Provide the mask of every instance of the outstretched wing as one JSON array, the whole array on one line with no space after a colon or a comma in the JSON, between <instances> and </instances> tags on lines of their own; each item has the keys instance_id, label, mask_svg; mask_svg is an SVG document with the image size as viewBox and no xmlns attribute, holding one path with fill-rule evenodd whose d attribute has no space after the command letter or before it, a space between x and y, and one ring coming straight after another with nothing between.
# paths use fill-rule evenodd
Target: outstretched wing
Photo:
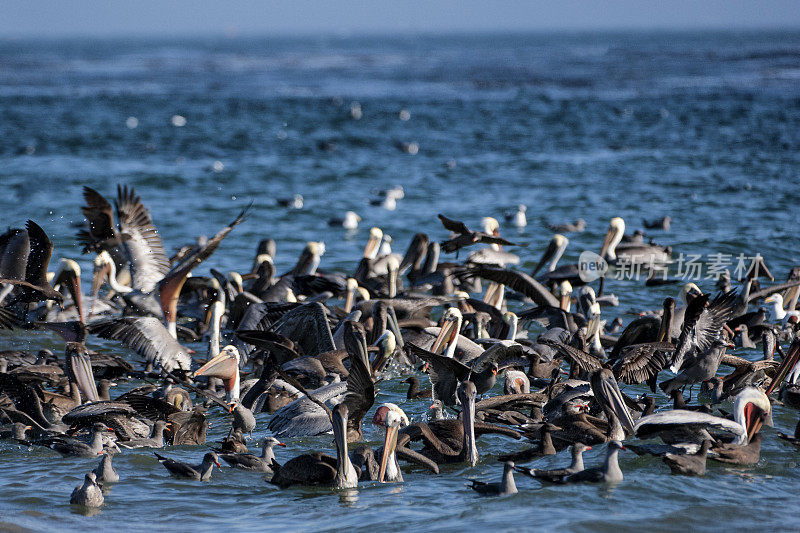
<instances>
[{"instance_id":1,"label":"outstretched wing","mask_svg":"<svg viewBox=\"0 0 800 533\"><path fill-rule=\"evenodd\" d=\"M191 365L191 357L187 349L175 340L160 321L153 317L127 317L97 322L87 326L88 332L103 338L117 340L155 364L170 372L176 369L189 370Z\"/></svg>"},{"instance_id":2,"label":"outstretched wing","mask_svg":"<svg viewBox=\"0 0 800 533\"><path fill-rule=\"evenodd\" d=\"M471 232L466 226L463 222L450 219L441 214L438 214L438 217L445 228L450 231L459 234L470 234Z\"/></svg>"},{"instance_id":3,"label":"outstretched wing","mask_svg":"<svg viewBox=\"0 0 800 533\"><path fill-rule=\"evenodd\" d=\"M466 272L471 275L479 277L502 284L513 290L523 294L533 300L538 306L546 306L559 307L559 301L546 287L527 274L520 272L484 265L477 265L466 270Z\"/></svg>"},{"instance_id":4,"label":"outstretched wing","mask_svg":"<svg viewBox=\"0 0 800 533\"><path fill-rule=\"evenodd\" d=\"M85 185L82 193L86 204L81 209L88 223L88 230L83 229L78 232L77 242L83 245L83 254L91 251L98 252L102 250L104 244L117 238L117 234L114 225L113 207L99 192Z\"/></svg>"},{"instance_id":5,"label":"outstretched wing","mask_svg":"<svg viewBox=\"0 0 800 533\"><path fill-rule=\"evenodd\" d=\"M587 372L592 372L602 367L602 362L597 358L590 354L579 349L575 348L560 341L540 336L538 342L552 347L562 356L577 364L580 369Z\"/></svg>"},{"instance_id":6,"label":"outstretched wing","mask_svg":"<svg viewBox=\"0 0 800 533\"><path fill-rule=\"evenodd\" d=\"M472 371L476 373L480 373L487 369L491 363L495 363L501 368L512 366L525 366L528 362L524 354L522 345L512 340L503 340L494 344L474 360L472 364Z\"/></svg>"},{"instance_id":7,"label":"outstretched wing","mask_svg":"<svg viewBox=\"0 0 800 533\"><path fill-rule=\"evenodd\" d=\"M629 345L622 349L619 360L613 367L614 376L625 384L636 384L648 381L655 376L668 365L669 355L676 349L671 343L655 342Z\"/></svg>"},{"instance_id":8,"label":"outstretched wing","mask_svg":"<svg viewBox=\"0 0 800 533\"><path fill-rule=\"evenodd\" d=\"M131 262L132 288L145 293L151 293L159 282L169 270L169 263L158 231L154 225L149 213L133 189L126 186L118 186L118 197L116 201L116 206L121 234Z\"/></svg>"},{"instance_id":9,"label":"outstretched wing","mask_svg":"<svg viewBox=\"0 0 800 533\"><path fill-rule=\"evenodd\" d=\"M30 246L25 274L25 280L33 285L41 286L48 285L47 278L47 269L53 250L53 244L41 227L32 220L28 220L26 225Z\"/></svg>"}]
</instances>

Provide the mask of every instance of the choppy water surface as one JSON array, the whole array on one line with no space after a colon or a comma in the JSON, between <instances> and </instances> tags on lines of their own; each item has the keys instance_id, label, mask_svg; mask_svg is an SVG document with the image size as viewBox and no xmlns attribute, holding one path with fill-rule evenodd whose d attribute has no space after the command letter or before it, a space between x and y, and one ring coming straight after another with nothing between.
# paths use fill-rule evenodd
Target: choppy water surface
<instances>
[{"instance_id":1,"label":"choppy water surface","mask_svg":"<svg viewBox=\"0 0 800 533\"><path fill-rule=\"evenodd\" d=\"M565 261L574 261L582 249L598 250L609 218L623 215L631 232L644 218L673 217L672 231L651 233L678 253L762 254L779 279L800 262L796 232L800 138L800 33L520 35L509 36L141 41L0 41L0 171L2 224L18 226L33 217L54 236L56 257L78 257L71 223L79 222L82 184L111 195L117 181L133 184L148 205L170 251L227 223L247 201L255 200L254 212L201 268L247 269L259 237L278 240L278 271L289 269L306 240L325 240L324 269L353 271L370 226L381 225L402 252L415 231L445 237L434 215L439 211L472 224L522 202L528 205L529 226L519 234L508 228L503 234L530 246L518 249L527 270L533 266L550 236L542 224L586 218L588 231L571 237ZM406 468L404 485L366 484L347 492L298 488L279 492L254 475L227 468L215 471L211 484L172 480L147 451L128 451L114 459L122 480L112 487L99 514L87 518L69 509L69 493L95 461L64 459L46 449L23 450L1 443L0 528L15 525L36 530L165 529L295 530L472 528L586 530L796 528L796 495L800 487L796 450L778 442L774 432L793 430L798 413L777 406L774 429L766 429L761 463L751 469L712 466L704 479L673 477L659 460L622 454L625 481L617 487L545 487L521 478L518 496L482 500L464 485L466 477L499 477L498 453L526 446L496 437L480 438L481 463L476 468L446 467L440 477ZM609 289L621 296L621 306L603 312L630 321L634 310L656 307L675 287L646 289L641 281L610 282ZM407 196L393 213L368 205L369 190L403 183ZM396 380L382 383L379 401L395 401L417 420L427 409L425 401L407 402ZM2 333L0 347L63 348L53 336L33 333L27 338ZM331 437L293 439L277 453L282 461L310 448L330 449ZM348 234L327 227L324 221L350 208L364 217L360 230ZM307 209L292 212L275 207L273 198L303 193ZM203 449L168 449L175 458L200 459ZM90 339L90 347L131 354L114 343ZM208 440L218 440L227 429L222 418L211 427ZM410 155L395 148L399 142L419 142L419 154ZM361 103L364 118L351 121L348 111L353 100ZM568 461L563 454L537 462L544 467ZM602 445L586 455L589 465L601 460ZM366 438L376 443L382 435L366 423ZM187 119L183 128L171 125L173 114ZM92 264L82 256L85 284ZM334 151L320 150L319 142L333 142ZM401 108L410 111L410 121L397 118ZM125 127L128 116L137 118L137 128ZM260 415L260 438L269 415Z\"/></svg>"}]
</instances>

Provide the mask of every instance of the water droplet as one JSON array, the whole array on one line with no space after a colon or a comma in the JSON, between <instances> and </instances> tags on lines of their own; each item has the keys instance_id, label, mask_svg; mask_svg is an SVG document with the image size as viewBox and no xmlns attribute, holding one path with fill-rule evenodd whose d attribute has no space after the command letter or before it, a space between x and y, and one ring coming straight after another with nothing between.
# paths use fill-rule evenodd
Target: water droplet
<instances>
[{"instance_id":1,"label":"water droplet","mask_svg":"<svg viewBox=\"0 0 800 533\"><path fill-rule=\"evenodd\" d=\"M411 115L409 111L405 109L402 109L399 113L399 119L402 121L408 121L411 117Z\"/></svg>"},{"instance_id":2,"label":"water droplet","mask_svg":"<svg viewBox=\"0 0 800 533\"><path fill-rule=\"evenodd\" d=\"M171 118L171 122L173 126L178 127L182 127L186 125L187 121L185 117L180 115L173 115Z\"/></svg>"},{"instance_id":3,"label":"water droplet","mask_svg":"<svg viewBox=\"0 0 800 533\"><path fill-rule=\"evenodd\" d=\"M137 118L133 116L129 116L126 120L125 124L126 124L127 128L132 129L134 129L138 127L139 122Z\"/></svg>"},{"instance_id":4,"label":"water droplet","mask_svg":"<svg viewBox=\"0 0 800 533\"><path fill-rule=\"evenodd\" d=\"M224 170L224 165L221 161L217 160L213 162L212 167L213 171L216 172L220 172Z\"/></svg>"}]
</instances>

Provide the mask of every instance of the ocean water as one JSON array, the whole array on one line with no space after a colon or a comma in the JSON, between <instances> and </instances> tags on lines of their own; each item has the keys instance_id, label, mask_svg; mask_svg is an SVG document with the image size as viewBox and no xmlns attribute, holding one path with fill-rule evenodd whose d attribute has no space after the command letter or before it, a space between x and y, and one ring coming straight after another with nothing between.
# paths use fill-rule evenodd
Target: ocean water
<instances>
[{"instance_id":1,"label":"ocean water","mask_svg":"<svg viewBox=\"0 0 800 533\"><path fill-rule=\"evenodd\" d=\"M610 217L623 216L629 232L642 226L642 220L672 216L672 230L648 232L658 242L671 245L676 255L723 253L735 269L737 256L761 254L779 281L800 261L796 224L800 197L800 32L549 34L287 38L237 38L0 41L0 223L20 227L29 217L40 223L55 241L54 258L78 258L88 285L92 258L80 255L73 226L81 221L81 186L88 185L112 198L117 183L133 184L152 213L168 251L217 231L253 200L252 216L234 231L199 272L249 269L259 238L272 237L278 242L277 270L288 270L308 239L327 243L322 269L353 272L371 225L381 226L401 254L415 232L446 238L435 214L440 212L477 227L482 216L497 216L520 203L527 204L529 225L521 231L505 226L501 234L517 243L523 271L533 267L551 236L544 224L585 218L587 231L573 235L563 261L573 263L583 249L598 251ZM101 512L87 517L69 508L69 495L95 461L65 459L46 449L25 450L0 442L0 528L77 531L88 528L135 530L376 530L462 530L467 527L501 530L704 530L760 528L797 529L796 495L800 485L797 450L778 441L776 431L792 432L798 413L776 406L774 429L766 428L761 461L753 468L715 466L701 479L670 476L661 461L622 452L623 483L615 487L549 487L518 477L519 495L496 499L481 498L464 485L467 478L497 478L502 471L496 455L528 445L492 436L479 439L481 462L475 467L447 466L439 477L405 467L403 485L363 484L351 492L303 488L278 491L258 476L223 467L208 484L173 480L148 451L127 451L114 459L122 480L110 488ZM602 312L629 322L638 310L656 308L677 286L646 288L642 280L610 280L606 289L620 296L620 306ZM64 348L48 333L0 333L0 348ZM378 402L396 401L417 421L429 407L425 401L407 402L398 379L382 382ZM330 450L331 436L291 440L277 453L280 462L309 449ZM369 205L373 190L403 184L406 195L394 212ZM349 210L364 217L358 231L328 228L326 220ZM277 208L275 198L304 195L304 210ZM205 449L168 449L170 456L198 461ZM216 413L208 441L221 439L228 422ZM135 356L115 343L90 339L90 347ZM569 462L564 453L536 462L543 467ZM589 465L601 461L605 450L599 445L585 456ZM365 423L365 437L377 446L382 433ZM261 439L270 415L263 414L253 438ZM419 143L416 155L399 150L399 143ZM354 101L363 109L360 121L349 117ZM712 290L714 279L700 279L701 289ZM758 358L758 352L738 349L735 354Z\"/></svg>"}]
</instances>

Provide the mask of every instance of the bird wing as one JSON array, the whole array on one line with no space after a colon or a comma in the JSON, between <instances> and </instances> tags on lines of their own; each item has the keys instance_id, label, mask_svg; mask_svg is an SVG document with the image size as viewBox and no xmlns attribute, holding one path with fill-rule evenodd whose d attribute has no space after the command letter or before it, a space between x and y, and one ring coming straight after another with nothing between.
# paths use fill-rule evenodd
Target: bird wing
<instances>
[{"instance_id":1,"label":"bird wing","mask_svg":"<svg viewBox=\"0 0 800 533\"><path fill-rule=\"evenodd\" d=\"M530 276L521 272L483 265L477 265L467 269L466 273L505 285L509 288L531 298L537 305L559 307L559 302L553 294L548 291L546 287Z\"/></svg>"},{"instance_id":2,"label":"bird wing","mask_svg":"<svg viewBox=\"0 0 800 533\"><path fill-rule=\"evenodd\" d=\"M110 415L115 414L127 416L133 416L137 414L135 410L125 402L109 401L97 401L77 406L63 416L62 421L67 424L74 425L86 425L97 422Z\"/></svg>"},{"instance_id":3,"label":"bird wing","mask_svg":"<svg viewBox=\"0 0 800 533\"><path fill-rule=\"evenodd\" d=\"M252 205L251 203L241 211L237 217L229 224L217 233L204 245L199 247L185 257L177 264L172 267L158 282L159 287L163 287L171 283L178 282L182 283L190 272L213 254L219 246L224 238L233 230L233 228L245 220L248 212Z\"/></svg>"},{"instance_id":4,"label":"bird wing","mask_svg":"<svg viewBox=\"0 0 800 533\"><path fill-rule=\"evenodd\" d=\"M494 236L480 232L477 234L478 238L477 241L486 244L494 244L510 246L515 246L515 244L503 238Z\"/></svg>"},{"instance_id":5,"label":"bird wing","mask_svg":"<svg viewBox=\"0 0 800 533\"><path fill-rule=\"evenodd\" d=\"M113 207L99 192L85 185L82 193L86 204L81 209L88 223L88 230L80 230L77 237L78 243L84 246L82 252L100 251L104 243L117 238L117 234L114 224Z\"/></svg>"},{"instance_id":6,"label":"bird wing","mask_svg":"<svg viewBox=\"0 0 800 533\"><path fill-rule=\"evenodd\" d=\"M366 352L362 354L355 354L348 349L351 363L350 370L347 380L347 392L344 401L349 410L348 422L348 426L359 428L361 421L369 409L374 403L376 392L369 363ZM345 341L347 345L348 336L346 334Z\"/></svg>"},{"instance_id":7,"label":"bird wing","mask_svg":"<svg viewBox=\"0 0 800 533\"><path fill-rule=\"evenodd\" d=\"M149 213L132 188L118 185L118 197L115 202L121 235L130 259L132 284L133 289L146 293L154 292L157 284L169 270L169 264L160 235L153 223Z\"/></svg>"},{"instance_id":8,"label":"bird wing","mask_svg":"<svg viewBox=\"0 0 800 533\"><path fill-rule=\"evenodd\" d=\"M579 366L583 371L590 372L594 371L602 367L602 362L592 355L581 350L568 345L560 341L540 336L538 342L553 347L561 356L569 359Z\"/></svg>"},{"instance_id":9,"label":"bird wing","mask_svg":"<svg viewBox=\"0 0 800 533\"><path fill-rule=\"evenodd\" d=\"M470 234L470 231L463 222L450 219L441 214L437 215L445 229L458 234Z\"/></svg>"},{"instance_id":10,"label":"bird wing","mask_svg":"<svg viewBox=\"0 0 800 533\"><path fill-rule=\"evenodd\" d=\"M191 366L191 357L187 349L171 336L165 327L156 317L127 317L97 322L87 326L88 332L103 338L121 341L125 345L155 364L170 372L176 369L189 370Z\"/></svg>"},{"instance_id":11,"label":"bird wing","mask_svg":"<svg viewBox=\"0 0 800 533\"><path fill-rule=\"evenodd\" d=\"M704 352L710 348L714 340L718 338L725 324L731 317L736 301L736 291L728 291L728 292L717 295L707 308L700 314L694 326L696 343L699 351Z\"/></svg>"},{"instance_id":12,"label":"bird wing","mask_svg":"<svg viewBox=\"0 0 800 533\"><path fill-rule=\"evenodd\" d=\"M670 343L657 342L653 343L644 343L629 345L622 349L618 360L613 368L614 377L627 384L637 384L647 381L658 374L668 363L667 354L673 352L676 348Z\"/></svg>"},{"instance_id":13,"label":"bird wing","mask_svg":"<svg viewBox=\"0 0 800 533\"><path fill-rule=\"evenodd\" d=\"M26 267L30 250L30 242L28 232L18 228L13 228L0 235L0 279L9 280L25 280Z\"/></svg>"},{"instance_id":14,"label":"bird wing","mask_svg":"<svg viewBox=\"0 0 800 533\"><path fill-rule=\"evenodd\" d=\"M647 342L651 340L657 340L652 333L656 333L662 322L658 317L644 316L632 321L623 331L614 345L608 359L616 360L624 348L630 345Z\"/></svg>"},{"instance_id":15,"label":"bird wing","mask_svg":"<svg viewBox=\"0 0 800 533\"><path fill-rule=\"evenodd\" d=\"M47 269L53 250L53 244L41 227L32 220L28 220L26 224L27 231L30 244L30 251L27 258L27 264L25 272L25 280L33 285L42 286L48 285L47 278Z\"/></svg>"},{"instance_id":16,"label":"bird wing","mask_svg":"<svg viewBox=\"0 0 800 533\"><path fill-rule=\"evenodd\" d=\"M743 426L735 421L701 412L682 410L670 410L641 417L634 425L634 433L637 437L646 438L662 431L667 431L679 429L698 431L709 428L724 431L738 437L744 434L745 430Z\"/></svg>"},{"instance_id":17,"label":"bird wing","mask_svg":"<svg viewBox=\"0 0 800 533\"><path fill-rule=\"evenodd\" d=\"M140 394L125 394L124 399L118 398L118 402L122 401L129 406L137 413L145 418L154 421L159 419L163 420L167 420L170 414L181 412L179 408L174 405L159 398L154 398L151 396Z\"/></svg>"},{"instance_id":18,"label":"bird wing","mask_svg":"<svg viewBox=\"0 0 800 533\"><path fill-rule=\"evenodd\" d=\"M472 362L472 372L477 373L484 372L493 361L500 367L514 366L527 364L527 360L524 357L523 346L515 341L509 340L503 340L494 344Z\"/></svg>"}]
</instances>

